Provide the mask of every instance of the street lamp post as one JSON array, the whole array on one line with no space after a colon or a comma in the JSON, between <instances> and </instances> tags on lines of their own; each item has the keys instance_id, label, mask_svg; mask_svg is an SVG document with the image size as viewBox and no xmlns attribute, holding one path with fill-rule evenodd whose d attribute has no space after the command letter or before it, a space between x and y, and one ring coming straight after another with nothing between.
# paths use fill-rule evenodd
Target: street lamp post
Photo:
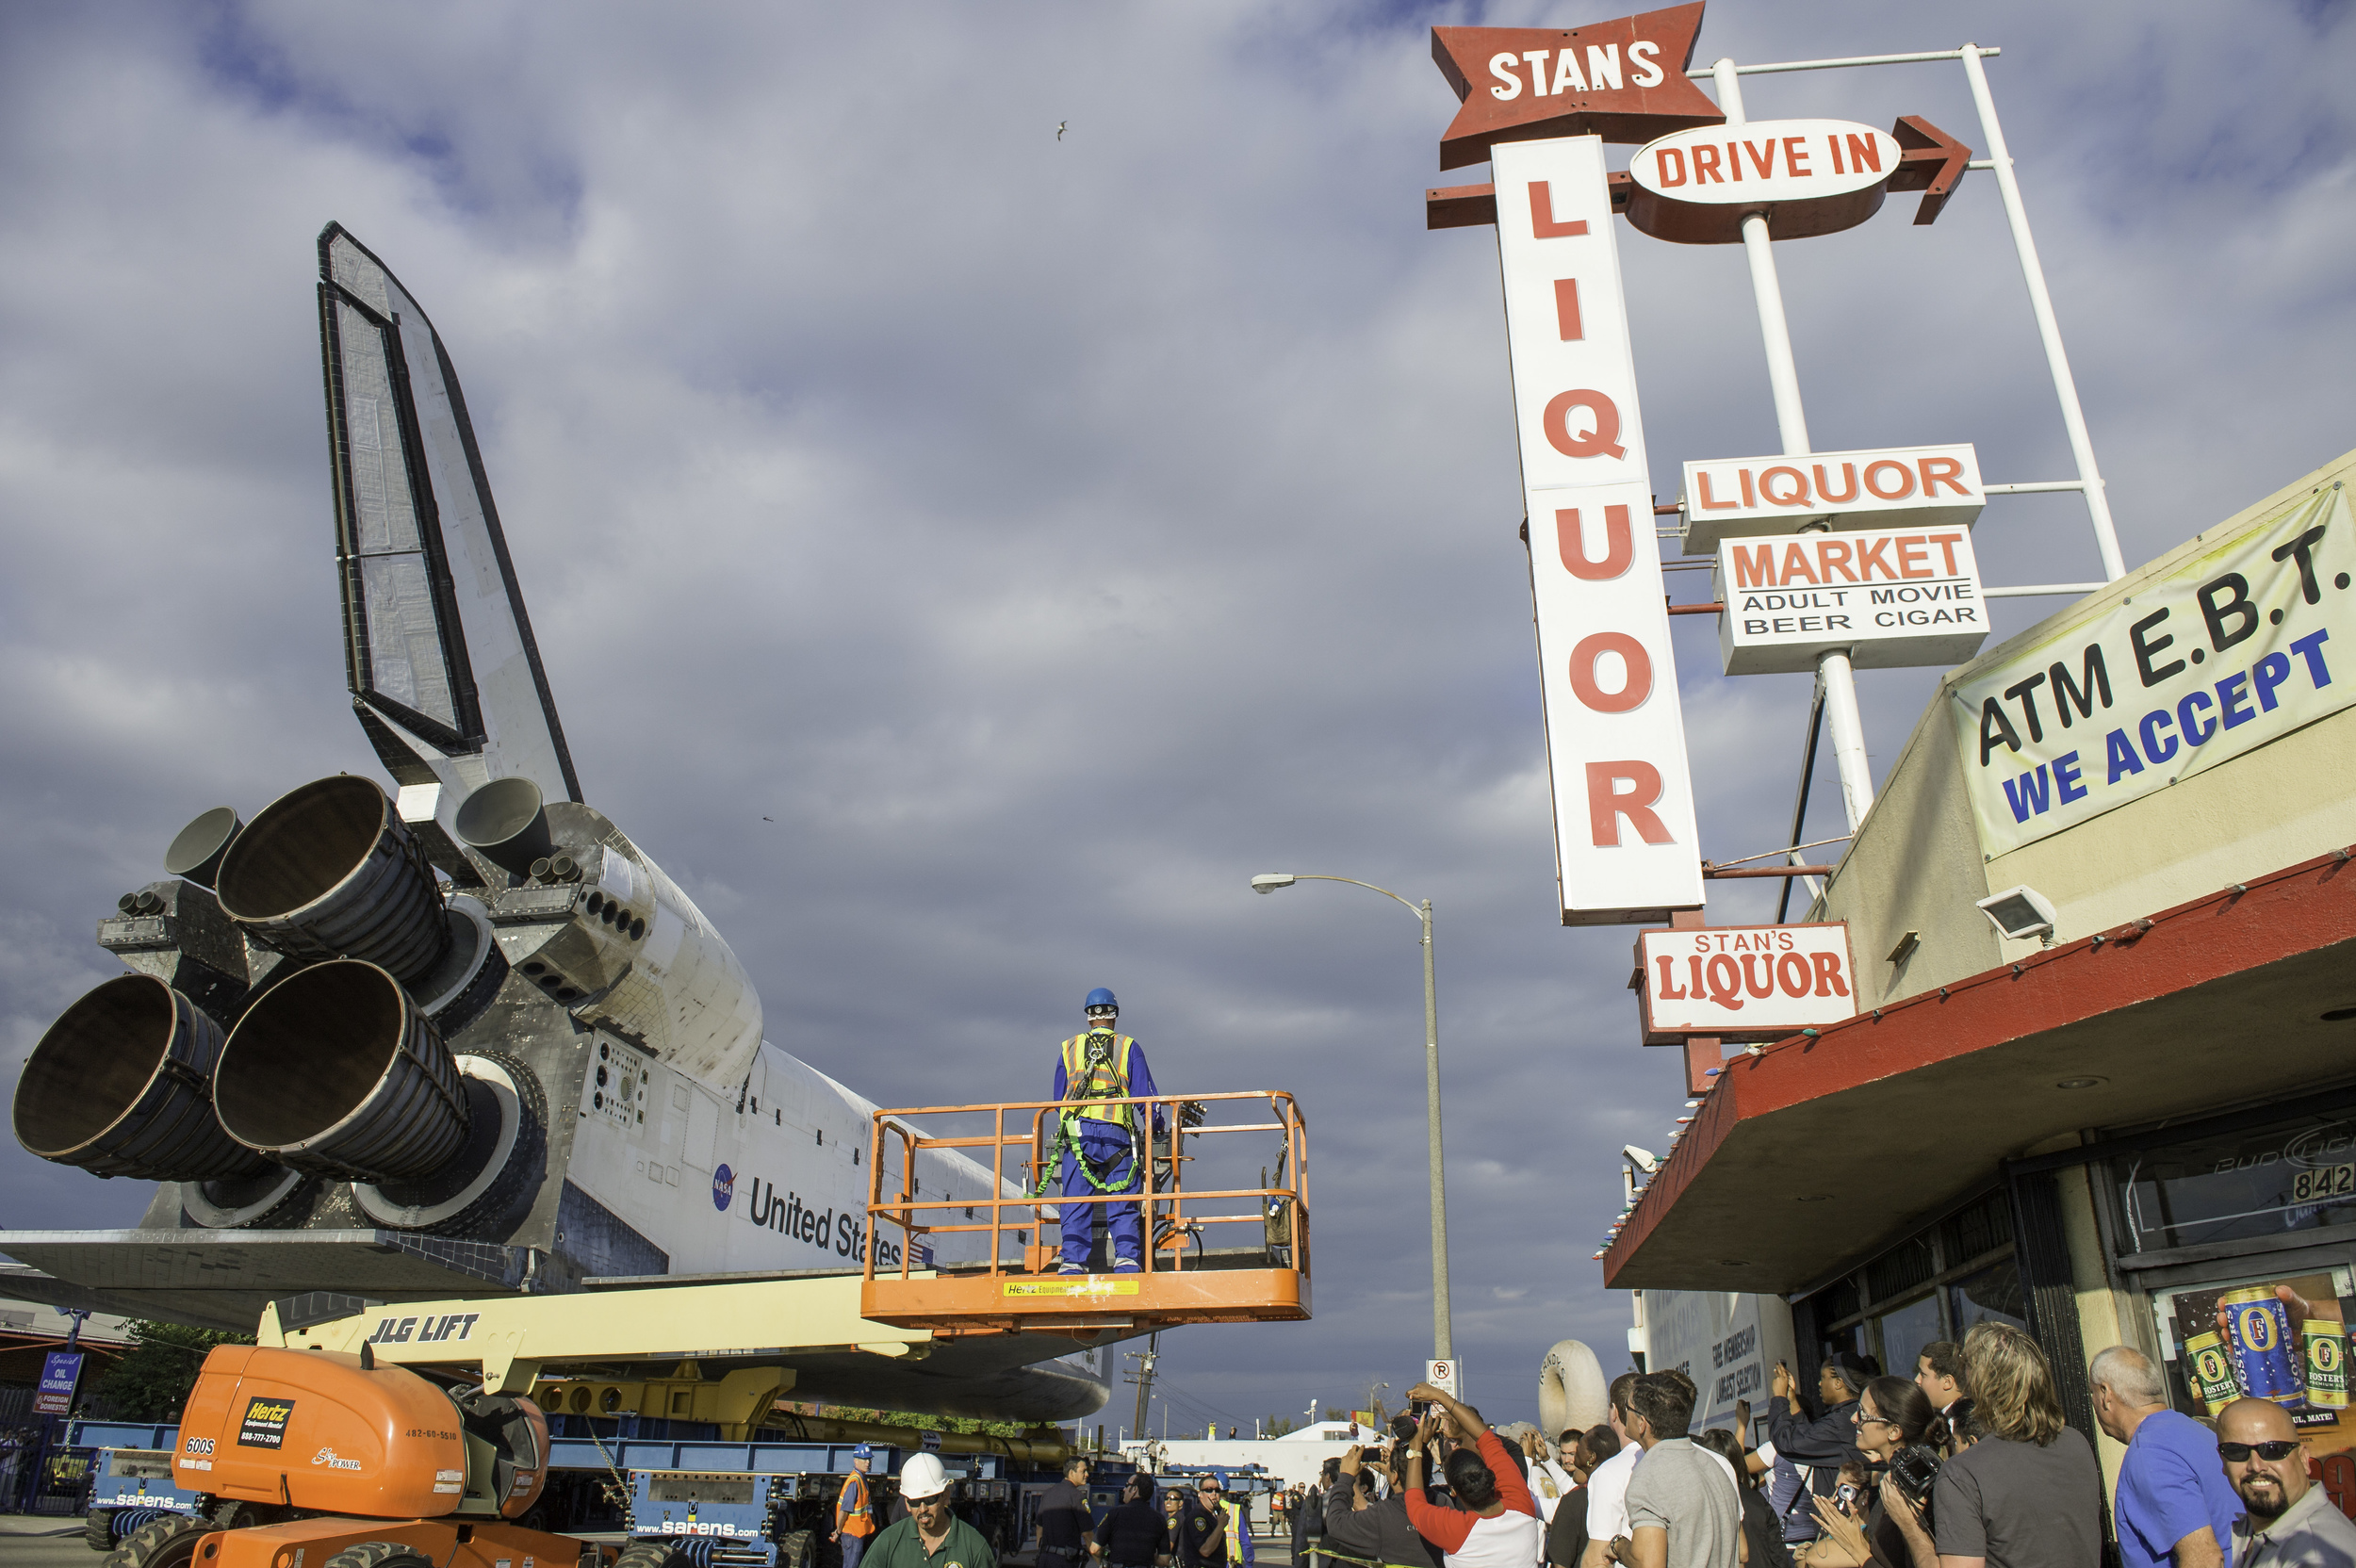
<instances>
[{"instance_id":1,"label":"street lamp post","mask_svg":"<svg viewBox=\"0 0 2356 1568\"><path fill-rule=\"evenodd\" d=\"M1266 895L1301 880L1327 880L1349 883L1382 893L1415 912L1419 918L1425 1000L1429 1183L1431 1209L1434 1359L1453 1360L1448 1282L1445 1191L1437 1042L1436 988L1432 941L1432 906L1429 898L1417 904L1376 885L1351 878L1310 874L1257 874L1250 879L1253 891Z\"/></svg>"}]
</instances>

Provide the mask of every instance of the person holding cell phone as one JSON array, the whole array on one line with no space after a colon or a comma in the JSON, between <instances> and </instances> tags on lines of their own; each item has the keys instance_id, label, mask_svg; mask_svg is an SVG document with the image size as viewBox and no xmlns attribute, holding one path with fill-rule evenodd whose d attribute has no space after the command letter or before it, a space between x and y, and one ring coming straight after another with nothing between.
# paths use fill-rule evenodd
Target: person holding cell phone
<instances>
[{"instance_id":1,"label":"person holding cell phone","mask_svg":"<svg viewBox=\"0 0 2356 1568\"><path fill-rule=\"evenodd\" d=\"M1921 1387L1907 1380L1887 1375L1872 1380L1860 1394L1856 1413L1857 1446L1865 1460L1869 1484L1854 1495L1846 1483L1837 1490L1838 1504L1817 1498L1814 1507L1825 1535L1794 1560L1807 1568L1939 1568L1937 1548L1923 1521L1921 1502L1936 1474L1948 1431Z\"/></svg>"},{"instance_id":2,"label":"person holding cell phone","mask_svg":"<svg viewBox=\"0 0 2356 1568\"><path fill-rule=\"evenodd\" d=\"M1531 1568L1539 1560L1542 1537L1536 1506L1505 1444L1474 1410L1430 1384L1418 1383L1410 1392L1410 1399L1429 1403L1405 1462L1403 1505L1418 1535L1444 1552L1446 1568ZM1445 1460L1446 1478L1456 1506L1434 1504L1424 1494L1425 1450L1445 1427L1457 1444Z\"/></svg>"},{"instance_id":3,"label":"person holding cell phone","mask_svg":"<svg viewBox=\"0 0 2356 1568\"><path fill-rule=\"evenodd\" d=\"M1841 1469L1860 1462L1855 1444L1857 1402L1865 1385L1878 1371L1852 1350L1831 1351L1819 1370L1815 1391L1824 1413L1810 1417L1799 1396L1799 1380L1786 1364L1778 1364L1772 1374L1767 1421L1770 1442L1780 1466L1790 1466L1790 1474L1777 1474L1770 1483L1770 1499L1786 1524L1785 1540L1795 1544L1812 1539L1819 1533L1811 1500L1833 1497Z\"/></svg>"}]
</instances>

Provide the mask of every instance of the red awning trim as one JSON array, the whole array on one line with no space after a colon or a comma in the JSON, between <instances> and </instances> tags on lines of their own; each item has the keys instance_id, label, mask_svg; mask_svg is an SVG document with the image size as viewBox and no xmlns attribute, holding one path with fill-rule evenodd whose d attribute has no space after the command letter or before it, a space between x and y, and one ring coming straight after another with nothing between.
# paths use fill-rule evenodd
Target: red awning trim
<instances>
[{"instance_id":1,"label":"red awning trim","mask_svg":"<svg viewBox=\"0 0 2356 1568\"><path fill-rule=\"evenodd\" d=\"M2345 848L1881 1007L1810 1036L1794 1035L1730 1058L1661 1168L1653 1176L1602 1262L1609 1286L1740 1122L1908 1070L2168 995L2252 968L2356 939L2356 872L2349 869L2353 849Z\"/></svg>"}]
</instances>

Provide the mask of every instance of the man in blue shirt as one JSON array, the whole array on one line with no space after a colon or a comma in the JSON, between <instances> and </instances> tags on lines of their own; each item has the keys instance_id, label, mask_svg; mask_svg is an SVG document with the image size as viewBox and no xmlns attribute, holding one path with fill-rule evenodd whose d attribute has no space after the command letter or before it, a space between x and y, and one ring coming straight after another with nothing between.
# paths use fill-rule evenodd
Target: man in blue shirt
<instances>
[{"instance_id":1,"label":"man in blue shirt","mask_svg":"<svg viewBox=\"0 0 2356 1568\"><path fill-rule=\"evenodd\" d=\"M1140 1191L1143 1186L1140 1106L1109 1102L1158 1094L1142 1051L1133 1038L1118 1034L1118 1003L1110 989L1098 988L1083 1003L1087 1029L1060 1043L1054 1079L1053 1097L1066 1105L1056 1116L1063 1151L1061 1190L1066 1199ZM1086 1273L1100 1214L1108 1235L1114 1273L1131 1273L1141 1269L1145 1241L1139 1203L1132 1202L1068 1203L1060 1206L1062 1274ZM1165 1131L1165 1119L1156 1107L1153 1120L1155 1133Z\"/></svg>"},{"instance_id":2,"label":"man in blue shirt","mask_svg":"<svg viewBox=\"0 0 2356 1568\"><path fill-rule=\"evenodd\" d=\"M2242 1503L2226 1478L2214 1434L2197 1421L2169 1408L2165 1381L2148 1358L2133 1348L2118 1345L2097 1354L2089 1367L2094 1413L2104 1432L2128 1447L2117 1484L2116 1521L2122 1568L2227 1568L2234 1524L2243 1512Z\"/></svg>"}]
</instances>

